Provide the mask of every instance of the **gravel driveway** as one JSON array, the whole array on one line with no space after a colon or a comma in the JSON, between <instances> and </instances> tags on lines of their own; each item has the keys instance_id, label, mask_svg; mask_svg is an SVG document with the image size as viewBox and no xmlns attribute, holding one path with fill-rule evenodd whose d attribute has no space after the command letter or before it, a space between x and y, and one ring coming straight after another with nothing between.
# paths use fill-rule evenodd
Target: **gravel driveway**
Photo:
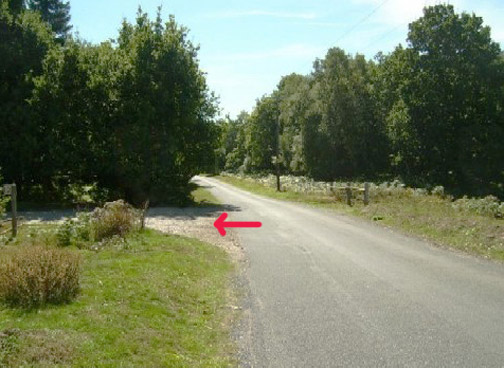
<instances>
[{"instance_id":1,"label":"gravel driveway","mask_svg":"<svg viewBox=\"0 0 504 368\"><path fill-rule=\"evenodd\" d=\"M229 230L225 237L220 236L213 224L216 218L223 212L233 211L235 209L228 206L210 206L206 207L187 207L183 208L173 207L161 207L149 208L145 226L167 233L192 237L218 246L224 249L236 261L243 261L244 257L237 233Z\"/></svg>"}]
</instances>

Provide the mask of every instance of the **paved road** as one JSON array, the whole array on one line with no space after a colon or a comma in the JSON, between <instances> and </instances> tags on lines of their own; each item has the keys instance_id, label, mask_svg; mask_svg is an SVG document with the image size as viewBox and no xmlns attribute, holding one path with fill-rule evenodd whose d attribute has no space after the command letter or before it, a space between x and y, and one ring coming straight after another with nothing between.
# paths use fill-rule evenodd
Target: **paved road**
<instances>
[{"instance_id":1,"label":"paved road","mask_svg":"<svg viewBox=\"0 0 504 368\"><path fill-rule=\"evenodd\" d=\"M437 248L379 227L322 210L256 196L209 178L195 178L200 184L209 186L212 192L225 203L237 207L238 211L230 213L229 220L259 220L264 223L262 229L241 229L237 231L249 261L245 274L248 291L245 303L250 311L250 319L241 323L239 340L241 365L245 367L450 367L504 367L504 266L480 259Z\"/></svg>"}]
</instances>

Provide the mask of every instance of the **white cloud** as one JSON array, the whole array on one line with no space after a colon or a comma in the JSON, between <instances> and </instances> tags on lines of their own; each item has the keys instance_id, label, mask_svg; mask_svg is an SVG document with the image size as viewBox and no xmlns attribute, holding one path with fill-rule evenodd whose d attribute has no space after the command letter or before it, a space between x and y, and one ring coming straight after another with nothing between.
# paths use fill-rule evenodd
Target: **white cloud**
<instances>
[{"instance_id":1,"label":"white cloud","mask_svg":"<svg viewBox=\"0 0 504 368\"><path fill-rule=\"evenodd\" d=\"M393 27L397 27L401 25L405 25L417 19L423 15L423 7L430 6L446 2L454 6L456 12L473 12L477 15L483 17L485 24L490 26L492 30L492 38L500 43L504 42L504 23L502 23L502 16L503 6L496 6L495 2L489 1L482 1L476 2L465 0L451 0L447 1L437 0L389 0L379 8L377 12L368 19L365 23L369 24L372 23L386 25ZM351 0L356 4L369 4L369 12L383 3L383 0Z\"/></svg>"},{"instance_id":2,"label":"white cloud","mask_svg":"<svg viewBox=\"0 0 504 368\"><path fill-rule=\"evenodd\" d=\"M441 2L438 0L389 0L381 6L379 5L384 2L381 0L353 0L354 3L359 4L370 4L370 11L379 6L381 7L377 11L367 22L377 22L392 25L397 25L410 22L422 16L422 11L425 6L432 5ZM449 2L456 5L462 1L453 0Z\"/></svg>"},{"instance_id":3,"label":"white cloud","mask_svg":"<svg viewBox=\"0 0 504 368\"><path fill-rule=\"evenodd\" d=\"M248 10L244 11L230 11L215 13L207 14L207 17L212 18L236 18L254 16L264 16L278 18L303 19L308 20L317 18L316 14L314 13L300 12L296 13L292 12L276 12L260 10Z\"/></svg>"}]
</instances>

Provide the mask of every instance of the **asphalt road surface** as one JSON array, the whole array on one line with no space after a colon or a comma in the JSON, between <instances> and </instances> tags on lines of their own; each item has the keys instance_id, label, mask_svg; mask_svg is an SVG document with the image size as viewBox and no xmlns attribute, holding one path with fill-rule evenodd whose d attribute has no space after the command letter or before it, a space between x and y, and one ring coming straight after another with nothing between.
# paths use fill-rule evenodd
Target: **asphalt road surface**
<instances>
[{"instance_id":1,"label":"asphalt road surface","mask_svg":"<svg viewBox=\"0 0 504 368\"><path fill-rule=\"evenodd\" d=\"M239 359L243 367L495 367L504 367L504 265L442 249L366 222L338 215L329 211L260 197L210 178L196 177L196 181L210 189L218 198L230 208L228 221L262 221L261 229L236 229L249 261L244 274L246 290L243 318L238 329Z\"/></svg>"}]
</instances>

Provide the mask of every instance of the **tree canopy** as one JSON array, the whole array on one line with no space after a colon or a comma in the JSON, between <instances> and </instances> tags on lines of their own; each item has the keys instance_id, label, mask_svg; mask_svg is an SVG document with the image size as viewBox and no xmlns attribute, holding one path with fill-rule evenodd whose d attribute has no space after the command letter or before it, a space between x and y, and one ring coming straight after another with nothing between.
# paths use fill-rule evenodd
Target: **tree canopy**
<instances>
[{"instance_id":1,"label":"tree canopy","mask_svg":"<svg viewBox=\"0 0 504 368\"><path fill-rule=\"evenodd\" d=\"M214 163L213 154L218 133L212 121L217 110L216 101L206 85L205 77L199 66L197 56L198 48L188 40L188 30L176 22L173 16L164 23L159 14L153 21L139 9L135 23L123 22L116 42L109 41L96 45L70 38L63 44L55 42L48 25L42 21L38 12L25 11L19 16L9 15L1 18L2 26L14 43L2 37L2 79L2 118L0 141L0 165L7 180L17 182L23 196L56 197L73 184L94 184L109 197L121 197L137 204L149 198L153 202L181 202L188 197L188 182L193 175Z\"/></svg>"},{"instance_id":2,"label":"tree canopy","mask_svg":"<svg viewBox=\"0 0 504 368\"><path fill-rule=\"evenodd\" d=\"M468 13L456 14L452 5L438 5L425 8L423 16L410 24L406 48L400 45L388 55L379 52L375 61L369 61L359 54L353 56L336 47L329 50L325 58L316 60L309 76L291 75L282 78L276 90L260 99L245 124L237 124L236 145L226 139L224 169L238 169L250 172L273 171L271 164L276 128L279 126L283 172L307 175L322 180L391 177L400 178L408 184L426 186L443 185L456 195L469 194L477 195L492 194L504 197L504 114L503 110L504 64L500 46L492 40L489 27L484 26L482 18ZM232 153L239 146L241 165ZM237 139L243 135L247 137L245 144Z\"/></svg>"},{"instance_id":3,"label":"tree canopy","mask_svg":"<svg viewBox=\"0 0 504 368\"><path fill-rule=\"evenodd\" d=\"M58 37L62 39L66 38L72 27L69 23L70 21L70 5L69 1L65 2L61 0L27 0L27 8L40 13L42 20L50 24L52 31L57 34Z\"/></svg>"}]
</instances>

